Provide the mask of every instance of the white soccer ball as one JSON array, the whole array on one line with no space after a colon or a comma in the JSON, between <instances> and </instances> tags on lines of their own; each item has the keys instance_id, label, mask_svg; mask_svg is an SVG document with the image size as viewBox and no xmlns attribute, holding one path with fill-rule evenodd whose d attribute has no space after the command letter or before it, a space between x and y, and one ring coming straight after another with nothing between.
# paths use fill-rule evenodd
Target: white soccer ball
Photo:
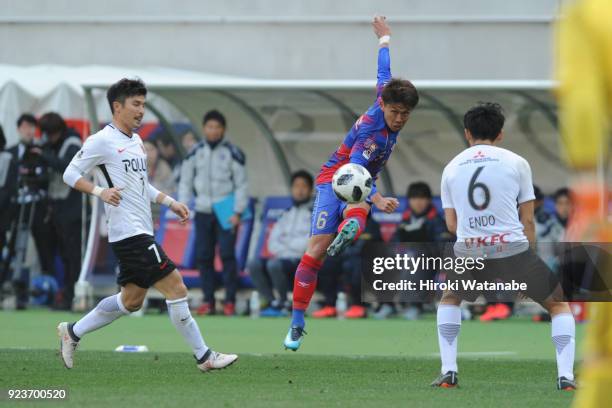
<instances>
[{"instance_id":1,"label":"white soccer ball","mask_svg":"<svg viewBox=\"0 0 612 408\"><path fill-rule=\"evenodd\" d=\"M347 163L339 168L335 173L332 180L333 191L340 200L350 203L356 203L364 201L370 193L372 188L372 178L367 169L360 165L353 163Z\"/></svg>"}]
</instances>

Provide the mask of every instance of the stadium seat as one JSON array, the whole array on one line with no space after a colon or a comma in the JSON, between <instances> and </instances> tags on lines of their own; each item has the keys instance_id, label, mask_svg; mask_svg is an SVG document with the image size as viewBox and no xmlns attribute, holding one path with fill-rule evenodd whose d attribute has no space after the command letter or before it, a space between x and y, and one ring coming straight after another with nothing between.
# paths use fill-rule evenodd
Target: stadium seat
<instances>
[{"instance_id":1,"label":"stadium seat","mask_svg":"<svg viewBox=\"0 0 612 408\"><path fill-rule=\"evenodd\" d=\"M255 254L256 257L262 259L267 259L271 257L271 255L268 249L268 239L273 226L286 210L292 206L291 196L271 196L264 199L263 209L261 217L261 228L257 243Z\"/></svg>"}]
</instances>

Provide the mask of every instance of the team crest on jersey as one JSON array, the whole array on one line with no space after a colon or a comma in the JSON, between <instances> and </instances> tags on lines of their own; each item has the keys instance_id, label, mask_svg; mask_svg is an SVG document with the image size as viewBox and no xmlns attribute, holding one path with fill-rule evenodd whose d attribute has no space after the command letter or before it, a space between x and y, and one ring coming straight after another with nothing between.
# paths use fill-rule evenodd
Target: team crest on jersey
<instances>
[{"instance_id":1,"label":"team crest on jersey","mask_svg":"<svg viewBox=\"0 0 612 408\"><path fill-rule=\"evenodd\" d=\"M362 154L364 158L368 159L369 160L372 154L376 151L377 147L376 143L371 139L370 139L365 142L364 146L364 150Z\"/></svg>"}]
</instances>

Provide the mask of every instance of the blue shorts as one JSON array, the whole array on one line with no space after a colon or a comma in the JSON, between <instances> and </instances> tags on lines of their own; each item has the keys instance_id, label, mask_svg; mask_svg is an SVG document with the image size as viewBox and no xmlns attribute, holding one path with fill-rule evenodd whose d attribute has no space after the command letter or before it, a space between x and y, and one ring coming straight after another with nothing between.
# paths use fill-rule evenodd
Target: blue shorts
<instances>
[{"instance_id":1,"label":"blue shorts","mask_svg":"<svg viewBox=\"0 0 612 408\"><path fill-rule=\"evenodd\" d=\"M347 203L339 199L335 194L330 183L316 184L316 196L313 208L311 223L311 235L333 234L337 233L337 229L343 219L343 213L347 206Z\"/></svg>"}]
</instances>

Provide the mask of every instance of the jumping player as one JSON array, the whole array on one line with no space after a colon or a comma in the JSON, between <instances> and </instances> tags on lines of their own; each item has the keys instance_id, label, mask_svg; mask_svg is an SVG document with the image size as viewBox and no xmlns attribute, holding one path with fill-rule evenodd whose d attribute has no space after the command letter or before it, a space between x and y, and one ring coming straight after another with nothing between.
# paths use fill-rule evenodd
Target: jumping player
<instances>
[{"instance_id":1,"label":"jumping player","mask_svg":"<svg viewBox=\"0 0 612 408\"><path fill-rule=\"evenodd\" d=\"M410 114L417 104L419 97L416 89L410 81L392 78L390 68L389 43L391 33L384 16L376 16L372 23L373 29L379 40L377 87L377 100L355 123L340 146L323 166L316 180L317 193L312 216L311 235L306 252L297 268L294 281L292 322L289 331L284 341L285 348L295 351L299 348L303 339L305 323L304 314L310 302L316 286L317 276L326 255L335 256L354 241L365 228L366 219L372 205L387 213L393 212L400 202L394 198L384 197L378 192L374 184L370 195L364 203L348 204L336 198L331 185L332 177L338 168L349 162L364 166L375 180L387 161L397 140L399 132L407 122Z\"/></svg>"},{"instance_id":2,"label":"jumping player","mask_svg":"<svg viewBox=\"0 0 612 408\"><path fill-rule=\"evenodd\" d=\"M563 302L558 280L541 259L531 250L530 245L535 243L534 203L535 198L531 170L528 162L520 156L508 150L498 147L504 136L502 129L505 121L500 104L484 103L473 107L464 116L465 137L471 146L452 159L444 169L441 182L441 198L449 231L458 237L453 249L457 257L484 257L484 268L474 271L471 277L481 281L514 280L526 283L525 294L541 304L551 315L551 337L555 346L558 372L557 389L575 390L573 367L575 350L575 321L567 302ZM459 291L444 291L437 313L438 338L442 363L441 375L430 385L445 388L457 386L457 346L461 320L460 304L463 297L473 301L478 294L471 291L464 294Z\"/></svg>"},{"instance_id":3,"label":"jumping player","mask_svg":"<svg viewBox=\"0 0 612 408\"><path fill-rule=\"evenodd\" d=\"M107 95L113 117L112 123L87 139L82 148L75 156L65 171L63 178L66 183L80 192L94 195L102 199L108 219L109 243L119 262L120 272L116 281L121 287L121 292L101 300L95 308L75 323L61 322L57 328L60 339L60 354L66 368L72 368L74 353L81 339L84 335L107 325L117 319L140 309L149 287L153 286L166 297L170 319L192 349L199 369L205 371L224 368L236 361L239 356L232 354L226 355L212 351L203 340L198 325L192 317L188 306L187 289L178 270L154 239L150 201L167 205L185 224L189 217L189 211L186 206L154 188L148 181L146 152L141 137L132 131L140 126L145 110L146 86L139 80L122 79L109 88ZM95 168L100 170L106 186L95 185L83 177Z\"/></svg>"}]
</instances>

